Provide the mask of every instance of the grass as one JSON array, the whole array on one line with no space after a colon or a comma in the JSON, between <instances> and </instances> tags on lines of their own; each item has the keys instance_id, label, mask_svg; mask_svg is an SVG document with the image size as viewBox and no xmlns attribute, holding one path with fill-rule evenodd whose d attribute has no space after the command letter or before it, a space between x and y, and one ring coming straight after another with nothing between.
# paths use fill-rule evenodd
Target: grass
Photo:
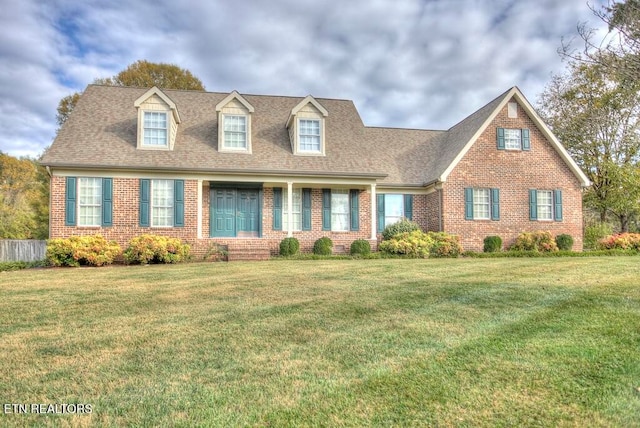
<instances>
[{"instance_id":1,"label":"grass","mask_svg":"<svg viewBox=\"0 0 640 428\"><path fill-rule=\"evenodd\" d=\"M3 403L91 403L91 415L0 414L0 426L385 426L640 426L640 265L635 257L622 257L424 260L404 259L288 261L64 269L37 269L0 273L0 393Z\"/></svg>"}]
</instances>

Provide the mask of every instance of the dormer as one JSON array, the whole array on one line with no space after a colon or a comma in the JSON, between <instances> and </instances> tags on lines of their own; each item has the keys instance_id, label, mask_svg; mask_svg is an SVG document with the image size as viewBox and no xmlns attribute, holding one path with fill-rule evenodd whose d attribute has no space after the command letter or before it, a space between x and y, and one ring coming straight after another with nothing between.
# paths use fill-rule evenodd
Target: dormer
<instances>
[{"instance_id":1,"label":"dormer","mask_svg":"<svg viewBox=\"0 0 640 428\"><path fill-rule=\"evenodd\" d=\"M304 156L325 156L325 119L328 115L327 111L319 102L309 95L292 109L286 125L289 131L293 154Z\"/></svg>"},{"instance_id":2,"label":"dormer","mask_svg":"<svg viewBox=\"0 0 640 428\"><path fill-rule=\"evenodd\" d=\"M138 111L137 149L162 150L172 150L174 146L177 132L177 127L180 122L180 118L175 103L165 94L158 88L154 86L146 92L133 103Z\"/></svg>"},{"instance_id":3,"label":"dormer","mask_svg":"<svg viewBox=\"0 0 640 428\"><path fill-rule=\"evenodd\" d=\"M236 91L234 91L216 105L216 110L218 114L218 150L222 152L251 153L252 149L251 140L251 118L254 108L249 102Z\"/></svg>"}]
</instances>

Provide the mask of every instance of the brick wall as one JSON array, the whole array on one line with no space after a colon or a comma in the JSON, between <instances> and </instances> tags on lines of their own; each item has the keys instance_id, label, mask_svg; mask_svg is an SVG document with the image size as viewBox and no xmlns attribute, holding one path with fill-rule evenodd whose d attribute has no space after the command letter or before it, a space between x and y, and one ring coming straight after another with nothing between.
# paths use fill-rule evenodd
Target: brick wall
<instances>
[{"instance_id":1,"label":"brick wall","mask_svg":"<svg viewBox=\"0 0 640 428\"><path fill-rule=\"evenodd\" d=\"M491 235L502 236L504 246L510 246L521 231L549 230L554 236L561 233L570 234L574 239L574 250L582 250L582 191L579 181L521 107L518 105L518 119L508 118L506 107L501 111L455 168L443 188L443 225L445 231L460 235L465 250L482 250L484 237ZM465 187L490 188L500 188L500 220L465 220L464 205L464 191ZM529 221L529 189L550 190L559 189L563 190L563 221ZM496 131L497 127L510 128L530 128L531 151L497 150Z\"/></svg>"}]
</instances>

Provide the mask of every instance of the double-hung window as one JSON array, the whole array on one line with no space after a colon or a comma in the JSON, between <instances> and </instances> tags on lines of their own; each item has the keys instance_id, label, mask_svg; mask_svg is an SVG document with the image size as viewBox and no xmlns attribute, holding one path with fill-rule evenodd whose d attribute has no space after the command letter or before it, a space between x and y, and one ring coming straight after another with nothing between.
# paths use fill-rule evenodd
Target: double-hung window
<instances>
[{"instance_id":1,"label":"double-hung window","mask_svg":"<svg viewBox=\"0 0 640 428\"><path fill-rule=\"evenodd\" d=\"M152 202L151 207L151 215L152 221L151 226L160 227L170 227L174 225L174 180L151 180L151 198Z\"/></svg>"},{"instance_id":2,"label":"double-hung window","mask_svg":"<svg viewBox=\"0 0 640 428\"><path fill-rule=\"evenodd\" d=\"M158 112L146 111L144 114L144 121L143 128L144 135L143 142L143 146L152 147L168 147L168 139L167 112Z\"/></svg>"},{"instance_id":3,"label":"double-hung window","mask_svg":"<svg viewBox=\"0 0 640 428\"><path fill-rule=\"evenodd\" d=\"M496 188L467 188L464 190L465 208L465 220L491 220L495 221L500 220L500 191Z\"/></svg>"},{"instance_id":4,"label":"double-hung window","mask_svg":"<svg viewBox=\"0 0 640 428\"><path fill-rule=\"evenodd\" d=\"M348 190L331 190L331 231L349 231L349 212L350 214L349 205L349 194Z\"/></svg>"},{"instance_id":5,"label":"double-hung window","mask_svg":"<svg viewBox=\"0 0 640 428\"><path fill-rule=\"evenodd\" d=\"M486 220L490 219L490 189L473 189L473 218L480 220Z\"/></svg>"},{"instance_id":6,"label":"double-hung window","mask_svg":"<svg viewBox=\"0 0 640 428\"><path fill-rule=\"evenodd\" d=\"M302 189L292 189L292 226L291 231L302 231ZM282 221L284 230L289 230L288 223L288 215L289 211L288 202L288 193L286 187L283 191L283 202Z\"/></svg>"},{"instance_id":7,"label":"double-hung window","mask_svg":"<svg viewBox=\"0 0 640 428\"><path fill-rule=\"evenodd\" d=\"M529 191L530 213L530 220L545 221L562 221L563 217L562 200L562 190L558 189L554 190L546 190L532 189Z\"/></svg>"},{"instance_id":8,"label":"double-hung window","mask_svg":"<svg viewBox=\"0 0 640 428\"><path fill-rule=\"evenodd\" d=\"M400 194L385 194L384 197L385 227L395 223L399 221L405 217L404 208L405 203L404 199L404 195Z\"/></svg>"},{"instance_id":9,"label":"double-hung window","mask_svg":"<svg viewBox=\"0 0 640 428\"><path fill-rule=\"evenodd\" d=\"M243 115L227 115L223 115L224 129L224 149L235 150L247 150L247 117Z\"/></svg>"},{"instance_id":10,"label":"double-hung window","mask_svg":"<svg viewBox=\"0 0 640 428\"><path fill-rule=\"evenodd\" d=\"M531 150L530 133L529 129L497 128L497 146L499 150L521 150L526 151Z\"/></svg>"},{"instance_id":11,"label":"double-hung window","mask_svg":"<svg viewBox=\"0 0 640 428\"><path fill-rule=\"evenodd\" d=\"M537 190L537 216L538 220L553 220L553 192L545 190Z\"/></svg>"},{"instance_id":12,"label":"double-hung window","mask_svg":"<svg viewBox=\"0 0 640 428\"><path fill-rule=\"evenodd\" d=\"M100 226L102 222L102 178L96 178L80 177L78 180L78 226Z\"/></svg>"},{"instance_id":13,"label":"double-hung window","mask_svg":"<svg viewBox=\"0 0 640 428\"><path fill-rule=\"evenodd\" d=\"M302 152L321 152L320 120L312 119L299 119L299 150Z\"/></svg>"}]
</instances>

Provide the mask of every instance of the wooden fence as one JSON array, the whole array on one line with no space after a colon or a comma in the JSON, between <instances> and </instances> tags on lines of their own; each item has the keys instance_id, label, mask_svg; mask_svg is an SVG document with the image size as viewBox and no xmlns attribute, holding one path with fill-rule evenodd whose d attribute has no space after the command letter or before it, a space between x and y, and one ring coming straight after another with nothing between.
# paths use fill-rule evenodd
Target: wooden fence
<instances>
[{"instance_id":1,"label":"wooden fence","mask_svg":"<svg viewBox=\"0 0 640 428\"><path fill-rule=\"evenodd\" d=\"M2 239L0 242L0 262L5 262L20 261L27 262L40 261L45 259L46 249L46 241L42 240L8 240Z\"/></svg>"}]
</instances>

